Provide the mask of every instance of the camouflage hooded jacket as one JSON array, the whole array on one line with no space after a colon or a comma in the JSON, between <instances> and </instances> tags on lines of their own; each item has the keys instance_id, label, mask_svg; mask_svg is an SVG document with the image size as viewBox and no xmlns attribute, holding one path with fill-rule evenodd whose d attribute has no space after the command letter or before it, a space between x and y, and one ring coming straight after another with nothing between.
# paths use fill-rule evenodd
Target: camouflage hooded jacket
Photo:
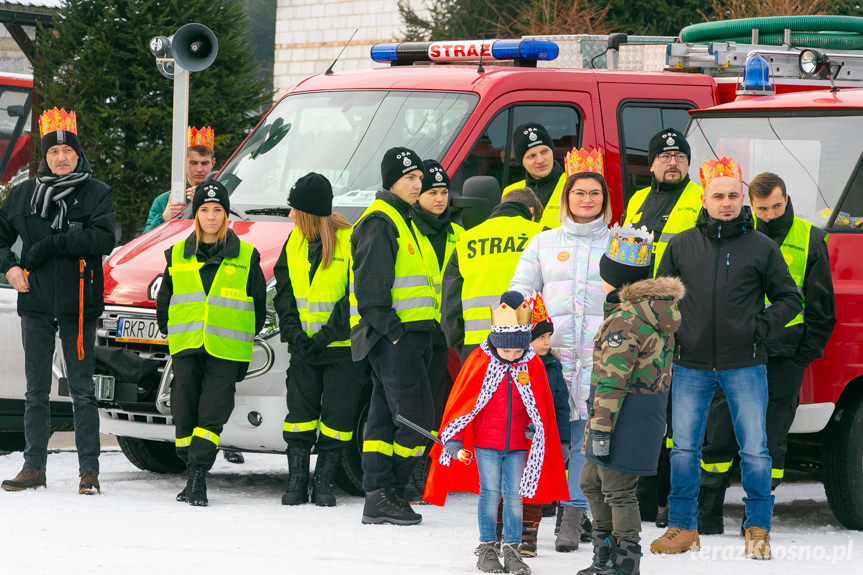
<instances>
[{"instance_id":1,"label":"camouflage hooded jacket","mask_svg":"<svg viewBox=\"0 0 863 575\"><path fill-rule=\"evenodd\" d=\"M606 303L606 318L595 338L589 414L586 430L589 439L591 430L612 433L610 456L600 461L591 453L591 441L585 441L585 452L588 460L608 466L626 474L647 475L655 473L659 451L664 434L668 394L670 388L674 335L682 320L677 304L685 292L682 282L676 278L662 277L637 282L618 290L620 304Z\"/></svg>"}]
</instances>

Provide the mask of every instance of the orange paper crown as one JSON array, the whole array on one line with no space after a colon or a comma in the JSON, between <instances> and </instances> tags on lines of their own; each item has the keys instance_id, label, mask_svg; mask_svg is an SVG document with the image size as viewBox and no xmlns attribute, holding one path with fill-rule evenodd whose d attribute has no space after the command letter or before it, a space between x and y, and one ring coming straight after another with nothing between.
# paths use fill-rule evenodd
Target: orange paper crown
<instances>
[{"instance_id":1,"label":"orange paper crown","mask_svg":"<svg viewBox=\"0 0 863 575\"><path fill-rule=\"evenodd\" d=\"M732 177L742 182L742 177L738 163L734 160L723 156L720 160L712 159L704 162L700 169L700 177L703 188L706 188L709 183L715 179L721 177Z\"/></svg>"},{"instance_id":2,"label":"orange paper crown","mask_svg":"<svg viewBox=\"0 0 863 575\"><path fill-rule=\"evenodd\" d=\"M565 169L567 177L573 174L585 172L591 172L596 173L604 177L604 163L602 153L600 149L594 149L589 152L583 148L574 148L565 156Z\"/></svg>"},{"instance_id":3,"label":"orange paper crown","mask_svg":"<svg viewBox=\"0 0 863 575\"><path fill-rule=\"evenodd\" d=\"M542 295L538 292L534 292L533 296L527 300L532 309L531 326L532 327L541 322L550 319L546 309Z\"/></svg>"},{"instance_id":4,"label":"orange paper crown","mask_svg":"<svg viewBox=\"0 0 863 575\"><path fill-rule=\"evenodd\" d=\"M212 128L208 126L197 129L191 126L187 130L187 147L198 146L204 146L214 150L214 132Z\"/></svg>"},{"instance_id":5,"label":"orange paper crown","mask_svg":"<svg viewBox=\"0 0 863 575\"><path fill-rule=\"evenodd\" d=\"M52 109L44 111L39 118L40 137L44 137L47 134L61 130L77 134L76 116L74 111L67 112L63 109L58 110L56 107Z\"/></svg>"}]
</instances>

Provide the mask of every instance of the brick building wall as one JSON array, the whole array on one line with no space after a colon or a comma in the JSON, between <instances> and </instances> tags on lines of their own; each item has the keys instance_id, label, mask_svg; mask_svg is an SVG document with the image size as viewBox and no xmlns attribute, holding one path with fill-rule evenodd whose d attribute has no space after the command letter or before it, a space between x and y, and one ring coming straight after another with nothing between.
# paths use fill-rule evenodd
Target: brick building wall
<instances>
[{"instance_id":1,"label":"brick building wall","mask_svg":"<svg viewBox=\"0 0 863 575\"><path fill-rule=\"evenodd\" d=\"M274 81L275 97L279 97L290 87L307 76L324 72L357 28L358 32L337 63L335 70L340 71L359 69L369 69L376 65L370 58L369 53L372 44L398 40L405 30L399 14L396 0L278 0L275 43ZM422 5L422 0L410 0L415 5Z\"/></svg>"}]
</instances>

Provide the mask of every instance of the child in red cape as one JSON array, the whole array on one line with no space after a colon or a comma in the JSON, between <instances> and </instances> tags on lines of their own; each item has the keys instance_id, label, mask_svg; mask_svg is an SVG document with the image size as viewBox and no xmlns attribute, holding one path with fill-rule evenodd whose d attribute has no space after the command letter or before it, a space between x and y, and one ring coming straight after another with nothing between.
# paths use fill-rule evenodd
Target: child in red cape
<instances>
[{"instance_id":1,"label":"child in red cape","mask_svg":"<svg viewBox=\"0 0 863 575\"><path fill-rule=\"evenodd\" d=\"M526 575L531 571L523 562L518 551L522 526L522 499L528 503L548 503L555 500L568 500L569 496L559 438L555 422L555 410L543 363L530 347L531 338L530 323L532 310L519 292L505 292L497 309L492 309L492 333L466 360L449 396L440 427L444 448L435 443L430 453L432 462L423 499L432 504L443 505L449 492L468 491L479 494L478 515L480 538L477 567L485 572L506 572ZM505 564L500 565L495 529L498 503L503 497L503 543L499 548ZM462 449L476 453L476 464L464 464L457 461Z\"/></svg>"}]
</instances>

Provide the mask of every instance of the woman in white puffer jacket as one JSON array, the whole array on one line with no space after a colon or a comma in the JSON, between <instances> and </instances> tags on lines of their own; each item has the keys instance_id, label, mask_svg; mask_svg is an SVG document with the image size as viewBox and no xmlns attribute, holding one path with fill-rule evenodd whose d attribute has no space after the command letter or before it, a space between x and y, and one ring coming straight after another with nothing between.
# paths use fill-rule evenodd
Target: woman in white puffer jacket
<instances>
[{"instance_id":1,"label":"woman in white puffer jacket","mask_svg":"<svg viewBox=\"0 0 863 575\"><path fill-rule=\"evenodd\" d=\"M586 402L589 396L592 368L593 340L602 322L605 296L599 272L599 263L608 242L611 208L607 185L602 175L595 172L579 172L569 176L565 183L560 206L561 228L541 232L529 242L516 267L509 289L526 293L541 292L553 324L552 347L560 356L565 380L569 391L571 431L569 470L570 502L563 502L563 521L555 546L558 551L577 550L588 503L578 487L580 471L584 460L580 452L587 415Z\"/></svg>"}]
</instances>

